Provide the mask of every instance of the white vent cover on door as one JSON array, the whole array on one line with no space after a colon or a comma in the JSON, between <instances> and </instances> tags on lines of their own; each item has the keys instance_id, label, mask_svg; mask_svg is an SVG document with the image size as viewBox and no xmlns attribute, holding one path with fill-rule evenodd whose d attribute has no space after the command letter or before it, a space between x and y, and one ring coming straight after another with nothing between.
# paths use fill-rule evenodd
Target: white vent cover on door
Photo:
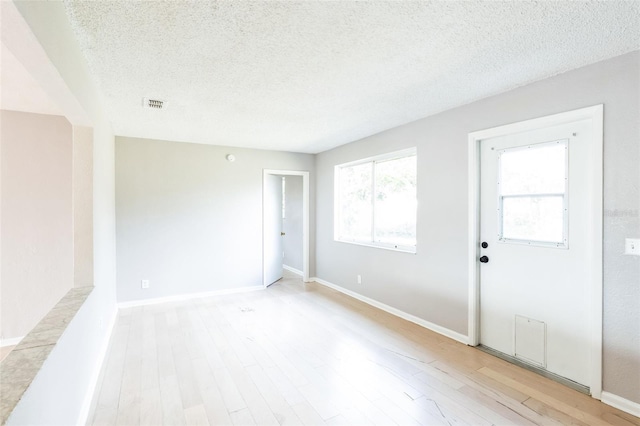
<instances>
[{"instance_id":1,"label":"white vent cover on door","mask_svg":"<svg viewBox=\"0 0 640 426\"><path fill-rule=\"evenodd\" d=\"M165 106L165 102L163 100L147 98L143 98L143 108L156 109L161 109Z\"/></svg>"},{"instance_id":2,"label":"white vent cover on door","mask_svg":"<svg viewBox=\"0 0 640 426\"><path fill-rule=\"evenodd\" d=\"M515 315L515 357L522 360L546 369L546 325L544 322L518 315Z\"/></svg>"}]
</instances>

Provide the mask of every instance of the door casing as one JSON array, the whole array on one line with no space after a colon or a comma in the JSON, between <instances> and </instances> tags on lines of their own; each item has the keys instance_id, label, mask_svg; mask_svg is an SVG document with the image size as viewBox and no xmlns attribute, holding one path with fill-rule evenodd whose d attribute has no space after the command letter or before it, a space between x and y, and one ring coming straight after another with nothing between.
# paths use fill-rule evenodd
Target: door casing
<instances>
[{"instance_id":1,"label":"door casing","mask_svg":"<svg viewBox=\"0 0 640 426\"><path fill-rule=\"evenodd\" d=\"M265 224L264 217L264 200L267 195L266 180L266 175L291 176L302 176L303 182L303 204L302 209L303 225L303 241L302 246L303 252L302 256L303 260L303 282L310 282L309 260L310 246L310 236L309 231L310 225L309 220L310 214L309 199L310 201L309 184L309 172L306 171L263 169L263 245L264 243L264 228ZM263 275L265 266L264 249L263 251Z\"/></svg>"},{"instance_id":2,"label":"door casing","mask_svg":"<svg viewBox=\"0 0 640 426\"><path fill-rule=\"evenodd\" d=\"M468 311L468 345L475 346L479 345L480 303L480 273L479 269L480 243L479 227L480 211L480 142L485 139L533 130L587 119L590 124L589 157L589 167L593 172L587 185L589 194L589 240L592 249L588 267L590 279L587 283L590 303L590 321L589 325L590 347L590 381L589 385L592 397L601 399L602 387L602 348L603 258L602 254L603 234L603 104L589 107L469 133L468 138L468 275L469 296Z\"/></svg>"}]
</instances>

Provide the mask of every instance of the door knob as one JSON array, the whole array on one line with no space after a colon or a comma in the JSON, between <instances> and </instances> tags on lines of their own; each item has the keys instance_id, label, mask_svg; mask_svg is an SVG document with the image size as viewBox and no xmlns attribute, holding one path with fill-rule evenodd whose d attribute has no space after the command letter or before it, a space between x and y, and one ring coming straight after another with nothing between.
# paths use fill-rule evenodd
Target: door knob
<instances>
[{"instance_id":1,"label":"door knob","mask_svg":"<svg viewBox=\"0 0 640 426\"><path fill-rule=\"evenodd\" d=\"M481 256L479 259L480 262L483 263L487 263L489 262L489 258L486 256Z\"/></svg>"},{"instance_id":2,"label":"door knob","mask_svg":"<svg viewBox=\"0 0 640 426\"><path fill-rule=\"evenodd\" d=\"M281 232L281 236L285 236L285 232Z\"/></svg>"}]
</instances>

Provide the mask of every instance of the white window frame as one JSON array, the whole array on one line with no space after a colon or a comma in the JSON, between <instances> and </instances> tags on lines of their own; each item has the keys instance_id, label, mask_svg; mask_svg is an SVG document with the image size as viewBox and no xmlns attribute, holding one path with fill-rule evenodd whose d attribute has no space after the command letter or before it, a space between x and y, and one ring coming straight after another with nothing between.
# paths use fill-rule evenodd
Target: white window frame
<instances>
[{"instance_id":1,"label":"white window frame","mask_svg":"<svg viewBox=\"0 0 640 426\"><path fill-rule=\"evenodd\" d=\"M395 251L415 254L417 251L417 207L416 210L416 245L404 245L375 241L375 163L399 159L412 156L417 156L417 147L405 149L354 161L337 165L334 168L334 241L351 244L385 249ZM366 241L346 238L340 235L341 219L341 200L340 175L341 169L367 163L372 163L372 210L371 241Z\"/></svg>"},{"instance_id":2,"label":"white window frame","mask_svg":"<svg viewBox=\"0 0 640 426\"><path fill-rule=\"evenodd\" d=\"M568 235L569 229L568 223L569 217L568 212L569 202L568 198L569 156L569 139L561 139L548 142L544 142L518 147L502 149L498 151L498 188L497 192L498 200L498 243L507 244L516 244L564 249L569 249ZM564 189L564 193L540 193L509 195L506 196L502 194L502 190L500 186L502 181L502 155L505 153L534 149L557 144L563 144L565 148L565 166ZM503 232L504 218L503 203L504 197L508 198L525 197L562 197L563 201L563 231L562 242L554 242L537 240L515 239L505 238Z\"/></svg>"}]
</instances>

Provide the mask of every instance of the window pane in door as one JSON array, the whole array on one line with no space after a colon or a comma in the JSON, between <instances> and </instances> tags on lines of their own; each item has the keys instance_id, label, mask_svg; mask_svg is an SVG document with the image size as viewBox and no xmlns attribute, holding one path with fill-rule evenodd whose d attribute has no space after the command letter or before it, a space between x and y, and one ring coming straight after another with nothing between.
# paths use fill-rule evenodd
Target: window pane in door
<instances>
[{"instance_id":1,"label":"window pane in door","mask_svg":"<svg viewBox=\"0 0 640 426\"><path fill-rule=\"evenodd\" d=\"M359 165L344 167L340 169L339 180L340 202L340 238L357 241L371 241L372 217L372 195L373 163L365 163Z\"/></svg>"},{"instance_id":2,"label":"window pane in door","mask_svg":"<svg viewBox=\"0 0 640 426\"><path fill-rule=\"evenodd\" d=\"M564 193L565 189L567 148L567 141L563 140L558 142L533 145L529 147L506 150L500 154L500 193L504 195L525 194Z\"/></svg>"},{"instance_id":3,"label":"window pane in door","mask_svg":"<svg viewBox=\"0 0 640 426\"><path fill-rule=\"evenodd\" d=\"M414 155L398 159L377 162L375 166L376 192L375 197L375 240L379 242L408 246L416 246L416 212L417 202L416 185L417 157Z\"/></svg>"},{"instance_id":4,"label":"window pane in door","mask_svg":"<svg viewBox=\"0 0 640 426\"><path fill-rule=\"evenodd\" d=\"M541 242L564 243L564 196L525 196L511 197L507 196L502 198L502 238L506 239L536 241Z\"/></svg>"}]
</instances>

